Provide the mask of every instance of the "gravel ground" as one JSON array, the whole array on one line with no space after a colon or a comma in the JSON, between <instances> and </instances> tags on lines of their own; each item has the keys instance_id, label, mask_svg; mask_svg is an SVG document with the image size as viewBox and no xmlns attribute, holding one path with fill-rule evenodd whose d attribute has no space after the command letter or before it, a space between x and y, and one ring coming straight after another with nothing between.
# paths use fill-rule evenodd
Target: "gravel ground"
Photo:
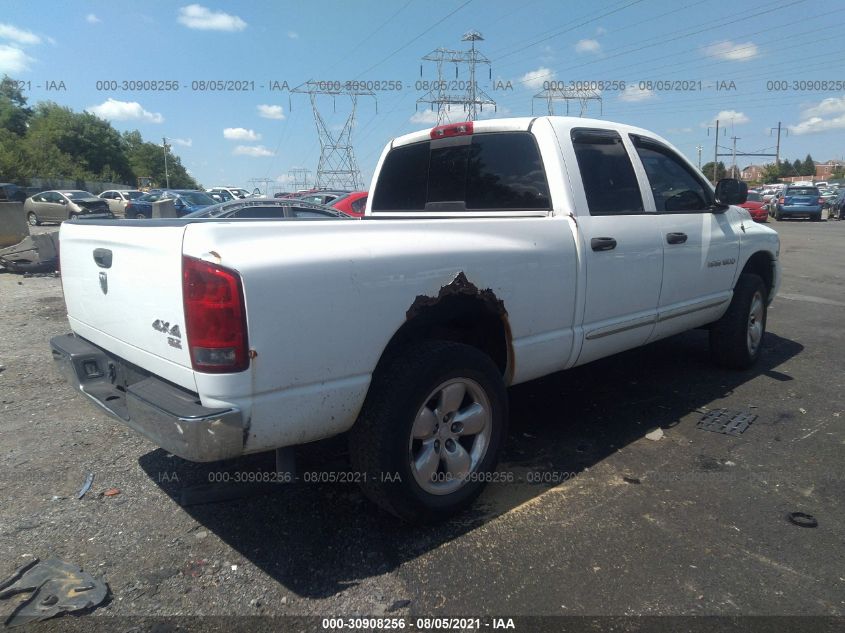
<instances>
[{"instance_id":1,"label":"gravel ground","mask_svg":"<svg viewBox=\"0 0 845 633\"><path fill-rule=\"evenodd\" d=\"M169 455L74 394L53 370L47 340L68 331L59 278L0 274L0 485L0 576L34 557L56 557L78 564L110 584L111 600L86 616L58 619L35 628L50 630L104 623L122 631L141 616L513 615L721 615L840 616L845 612L843 385L845 358L841 323L845 314L845 222L789 222L772 224L782 233L785 282L769 316L769 334L760 366L744 373L719 370L709 363L705 333L699 330L512 389L510 437L501 467L518 478L541 477L549 481L492 485L472 510L446 525L409 529L372 507L352 484L296 484L266 494L206 505L179 506L180 492L217 472L269 469L273 461L266 454L223 464L195 465ZM731 437L696 429L703 412L720 407L757 414L759 418L743 436ZM346 467L343 441L330 441L300 451L301 469L333 471ZM277 620L180 620L182 628L231 629L234 621L256 630ZM797 510L817 516L817 529L794 527L784 517ZM95 475L93 487L81 500L75 497L89 471ZM665 437L653 442L643 436L659 426ZM10 612L15 602L0 602L0 616Z\"/></svg>"}]
</instances>

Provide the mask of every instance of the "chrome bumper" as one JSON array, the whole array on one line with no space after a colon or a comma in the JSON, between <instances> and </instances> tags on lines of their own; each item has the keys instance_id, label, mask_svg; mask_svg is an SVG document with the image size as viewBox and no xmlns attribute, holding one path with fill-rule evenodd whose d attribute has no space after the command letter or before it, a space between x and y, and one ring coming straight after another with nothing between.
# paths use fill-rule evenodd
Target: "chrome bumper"
<instances>
[{"instance_id":1,"label":"chrome bumper","mask_svg":"<svg viewBox=\"0 0 845 633\"><path fill-rule=\"evenodd\" d=\"M190 461L207 462L240 456L243 452L244 426L241 411L235 408L210 409L201 405L197 395L148 374L74 334L52 337L50 343L56 367L69 383L113 417L125 423L167 451Z\"/></svg>"}]
</instances>

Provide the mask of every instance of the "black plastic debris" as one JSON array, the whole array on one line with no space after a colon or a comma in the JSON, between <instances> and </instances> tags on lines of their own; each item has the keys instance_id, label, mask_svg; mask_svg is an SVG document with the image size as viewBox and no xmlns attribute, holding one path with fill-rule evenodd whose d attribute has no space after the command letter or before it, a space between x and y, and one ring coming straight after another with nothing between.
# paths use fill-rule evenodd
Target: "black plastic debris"
<instances>
[{"instance_id":1,"label":"black plastic debris","mask_svg":"<svg viewBox=\"0 0 845 633\"><path fill-rule=\"evenodd\" d=\"M697 428L708 431L730 435L738 436L745 432L752 423L759 417L755 414L731 411L723 408L707 412L697 424Z\"/></svg>"},{"instance_id":2,"label":"black plastic debris","mask_svg":"<svg viewBox=\"0 0 845 633\"><path fill-rule=\"evenodd\" d=\"M787 519L792 523L800 527L811 528L815 528L819 525L817 519L812 515L801 512L795 512L787 514Z\"/></svg>"},{"instance_id":3,"label":"black plastic debris","mask_svg":"<svg viewBox=\"0 0 845 633\"><path fill-rule=\"evenodd\" d=\"M0 600L20 593L32 592L30 596L9 615L5 622L8 627L20 626L54 617L60 613L78 611L95 607L102 603L108 595L108 587L106 583L96 579L76 565L56 559L51 559L41 562L37 559L19 568L10 576L0 583Z\"/></svg>"}]
</instances>

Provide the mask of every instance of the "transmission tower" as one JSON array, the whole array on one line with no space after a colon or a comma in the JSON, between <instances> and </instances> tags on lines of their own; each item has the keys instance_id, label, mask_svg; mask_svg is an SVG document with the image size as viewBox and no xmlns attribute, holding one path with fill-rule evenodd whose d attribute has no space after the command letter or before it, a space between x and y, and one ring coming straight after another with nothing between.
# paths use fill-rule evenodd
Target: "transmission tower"
<instances>
[{"instance_id":1,"label":"transmission tower","mask_svg":"<svg viewBox=\"0 0 845 633\"><path fill-rule=\"evenodd\" d=\"M488 74L491 78L490 60L475 48L475 41L484 41L482 35L476 31L470 31L462 37L462 41L471 43L469 50L462 51L439 48L424 56L422 60L435 62L437 67L437 80L433 89L417 100L417 107L421 104L427 104L437 111L437 125L448 122L452 105L461 106L462 116L460 120L475 121L485 105L496 110L496 102L477 85L477 65L488 65ZM455 63L455 81L443 78L443 67L445 63ZM458 81L460 65L466 65L468 80L464 82ZM449 91L449 86L463 88L465 83L465 89L462 93ZM422 77L422 64L419 71Z\"/></svg>"},{"instance_id":2,"label":"transmission tower","mask_svg":"<svg viewBox=\"0 0 845 633\"><path fill-rule=\"evenodd\" d=\"M598 101L600 111L599 116L602 116L603 112L602 96L599 91L590 89L575 89L549 88L541 91L533 96L532 101L532 115L534 111L534 101L539 99L547 102L548 115L555 116L555 110L554 106L555 102L563 101L566 105L566 115L570 115L570 102L577 102L579 109L578 117L583 117L588 111L589 101Z\"/></svg>"},{"instance_id":3,"label":"transmission tower","mask_svg":"<svg viewBox=\"0 0 845 633\"><path fill-rule=\"evenodd\" d=\"M362 189L361 175L355 157L351 138L355 121L358 98L362 96L372 96L375 100L376 94L372 91L345 88L340 82L317 82L310 79L290 92L308 94L310 100L317 130L321 149L315 181L315 187L358 190ZM351 110L341 130L335 135L319 112L317 95L328 95L332 97L334 108L338 96L348 97L351 102Z\"/></svg>"},{"instance_id":4,"label":"transmission tower","mask_svg":"<svg viewBox=\"0 0 845 633\"><path fill-rule=\"evenodd\" d=\"M269 195L269 186L273 179L269 178L253 178L248 181L255 188L259 188L259 190L263 192L263 195ZM263 188L258 186L263 184Z\"/></svg>"},{"instance_id":5,"label":"transmission tower","mask_svg":"<svg viewBox=\"0 0 845 633\"><path fill-rule=\"evenodd\" d=\"M309 182L311 171L305 168L293 168L288 171L288 176L291 188L295 191L303 190L309 188Z\"/></svg>"}]
</instances>

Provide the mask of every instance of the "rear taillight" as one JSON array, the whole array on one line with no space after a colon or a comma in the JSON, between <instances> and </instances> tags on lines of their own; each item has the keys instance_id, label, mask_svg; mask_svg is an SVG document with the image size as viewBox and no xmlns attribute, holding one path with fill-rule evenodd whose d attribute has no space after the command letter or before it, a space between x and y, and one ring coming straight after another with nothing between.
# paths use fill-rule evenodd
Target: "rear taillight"
<instances>
[{"instance_id":1,"label":"rear taillight","mask_svg":"<svg viewBox=\"0 0 845 633\"><path fill-rule=\"evenodd\" d=\"M785 199L784 197L780 197L778 202L782 205L783 204L784 204Z\"/></svg>"},{"instance_id":2,"label":"rear taillight","mask_svg":"<svg viewBox=\"0 0 845 633\"><path fill-rule=\"evenodd\" d=\"M198 371L212 373L225 373L241 371L249 366L246 318L241 279L237 272L198 259L183 256L183 295L186 335L193 368Z\"/></svg>"},{"instance_id":3,"label":"rear taillight","mask_svg":"<svg viewBox=\"0 0 845 633\"><path fill-rule=\"evenodd\" d=\"M824 199L821 197L818 198L818 203L819 205L823 205L824 203Z\"/></svg>"},{"instance_id":4,"label":"rear taillight","mask_svg":"<svg viewBox=\"0 0 845 633\"><path fill-rule=\"evenodd\" d=\"M435 127L430 131L430 138L434 139L459 136L469 135L473 134L474 126L473 121L467 121L465 122L448 124Z\"/></svg>"}]
</instances>

